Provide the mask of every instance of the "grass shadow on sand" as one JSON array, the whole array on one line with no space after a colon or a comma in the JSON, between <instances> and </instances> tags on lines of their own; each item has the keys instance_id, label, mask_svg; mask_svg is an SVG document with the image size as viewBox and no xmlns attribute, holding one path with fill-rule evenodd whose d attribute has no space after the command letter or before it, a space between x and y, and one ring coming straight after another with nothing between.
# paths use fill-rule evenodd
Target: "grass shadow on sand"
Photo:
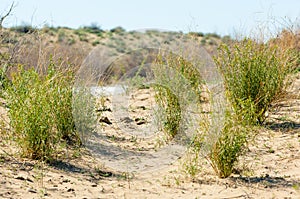
<instances>
[{"instance_id":1,"label":"grass shadow on sand","mask_svg":"<svg viewBox=\"0 0 300 199\"><path fill-rule=\"evenodd\" d=\"M278 132L280 131L282 132L293 131L291 132L298 131L300 128L300 123L297 123L293 121L285 121L283 122L270 122L266 123L265 127L268 129Z\"/></svg>"},{"instance_id":2,"label":"grass shadow on sand","mask_svg":"<svg viewBox=\"0 0 300 199\"><path fill-rule=\"evenodd\" d=\"M273 177L267 174L265 176L257 177L258 176L250 177L239 176L237 177L230 177L229 179L236 183L240 183L250 185L258 185L258 184L264 187L265 188L280 188L293 187L296 183L297 185L297 181L293 180L288 180L283 177Z\"/></svg>"},{"instance_id":3,"label":"grass shadow on sand","mask_svg":"<svg viewBox=\"0 0 300 199\"><path fill-rule=\"evenodd\" d=\"M88 173L95 177L96 174L99 177L117 177L117 178L121 176L122 178L122 175L117 173L114 173L110 171L102 170L98 169L84 168L71 163L60 160L54 160L49 163L49 166L57 170L61 170L65 172L70 172L76 174L76 173L80 174Z\"/></svg>"},{"instance_id":4,"label":"grass shadow on sand","mask_svg":"<svg viewBox=\"0 0 300 199\"><path fill-rule=\"evenodd\" d=\"M29 171L33 170L33 169L35 165L34 161L31 160L27 161L22 161L13 157L14 156L9 156L6 154L4 154L0 153L0 168L2 164L4 165L8 165L12 168L16 169L16 168L20 170L28 172Z\"/></svg>"},{"instance_id":5,"label":"grass shadow on sand","mask_svg":"<svg viewBox=\"0 0 300 199\"><path fill-rule=\"evenodd\" d=\"M83 173L88 171L86 169L72 164L67 162L65 162L61 160L53 160L49 163L49 167L50 166L55 169L60 170L67 172L78 173Z\"/></svg>"}]
</instances>

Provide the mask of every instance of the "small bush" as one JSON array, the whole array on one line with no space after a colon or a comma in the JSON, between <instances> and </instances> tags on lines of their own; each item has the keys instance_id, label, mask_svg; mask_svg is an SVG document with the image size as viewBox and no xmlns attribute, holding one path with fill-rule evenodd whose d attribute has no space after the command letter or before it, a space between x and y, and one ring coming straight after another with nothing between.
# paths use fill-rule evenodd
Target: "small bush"
<instances>
[{"instance_id":1,"label":"small bush","mask_svg":"<svg viewBox=\"0 0 300 199\"><path fill-rule=\"evenodd\" d=\"M171 69L177 72L187 81L186 83L190 85L193 90L197 95L199 101L200 101L202 89L202 86L204 82L201 76L200 72L193 64L182 57L181 56L170 53L171 54L166 55L164 59L162 57L158 57L157 61L156 59L156 64L164 65L165 64Z\"/></svg>"},{"instance_id":2,"label":"small bush","mask_svg":"<svg viewBox=\"0 0 300 199\"><path fill-rule=\"evenodd\" d=\"M36 29L30 25L22 25L18 26L12 27L10 29L13 31L20 33L25 33L23 34L31 33L35 31L36 31Z\"/></svg>"},{"instance_id":3,"label":"small bush","mask_svg":"<svg viewBox=\"0 0 300 199\"><path fill-rule=\"evenodd\" d=\"M88 26L84 26L82 29L87 32L94 34L102 34L104 32L101 28L100 26L95 23L92 23L92 24Z\"/></svg>"},{"instance_id":4,"label":"small bush","mask_svg":"<svg viewBox=\"0 0 300 199\"><path fill-rule=\"evenodd\" d=\"M222 37L216 33L208 33L204 35L206 36L204 37L208 38L212 37L218 39L220 39Z\"/></svg>"},{"instance_id":5,"label":"small bush","mask_svg":"<svg viewBox=\"0 0 300 199\"><path fill-rule=\"evenodd\" d=\"M189 151L188 149L187 155L182 159L183 161L181 165L182 166L182 170L187 176L193 180L195 180L198 174L201 172L202 168L201 156L199 153L201 152L198 150L196 150L192 148Z\"/></svg>"},{"instance_id":6,"label":"small bush","mask_svg":"<svg viewBox=\"0 0 300 199\"><path fill-rule=\"evenodd\" d=\"M215 40L211 39L209 39L208 42L209 45L217 45L217 42Z\"/></svg>"},{"instance_id":7,"label":"small bush","mask_svg":"<svg viewBox=\"0 0 300 199\"><path fill-rule=\"evenodd\" d=\"M89 41L86 35L81 35L80 37L79 35L79 40L85 42L89 42Z\"/></svg>"},{"instance_id":8,"label":"small bush","mask_svg":"<svg viewBox=\"0 0 300 199\"><path fill-rule=\"evenodd\" d=\"M177 55L171 53L166 55L160 54L158 55L156 60L155 60L153 69L155 78L156 80L154 88L156 92L155 98L161 112L158 115L163 130L169 137L173 138L178 132L183 122L184 114L185 110L190 103L199 103L201 98L201 91L202 79L199 72L192 64L181 57Z\"/></svg>"},{"instance_id":9,"label":"small bush","mask_svg":"<svg viewBox=\"0 0 300 199\"><path fill-rule=\"evenodd\" d=\"M200 32L190 32L188 33L190 36L199 37L204 37L204 33Z\"/></svg>"},{"instance_id":10,"label":"small bush","mask_svg":"<svg viewBox=\"0 0 300 199\"><path fill-rule=\"evenodd\" d=\"M50 158L54 153L58 143L64 139L69 142L74 141L78 142L79 140L75 132L75 127L72 115L72 81L73 75L71 71L62 71L56 67L56 63L50 62L47 75L42 75L38 73L33 69L26 70L20 65L19 70L12 75L12 83L6 90L6 98L9 109L10 124L14 132L17 142L22 149L23 155L35 159L43 159Z\"/></svg>"},{"instance_id":11,"label":"small bush","mask_svg":"<svg viewBox=\"0 0 300 199\"><path fill-rule=\"evenodd\" d=\"M72 37L73 38L68 38L67 43L68 45L72 45L76 43L76 40Z\"/></svg>"},{"instance_id":12,"label":"small bush","mask_svg":"<svg viewBox=\"0 0 300 199\"><path fill-rule=\"evenodd\" d=\"M66 38L66 34L64 30L59 30L58 35L58 42L63 42Z\"/></svg>"},{"instance_id":13,"label":"small bush","mask_svg":"<svg viewBox=\"0 0 300 199\"><path fill-rule=\"evenodd\" d=\"M94 41L92 43L93 46L98 46L96 45L100 44L100 41L98 40Z\"/></svg>"},{"instance_id":14,"label":"small bush","mask_svg":"<svg viewBox=\"0 0 300 199\"><path fill-rule=\"evenodd\" d=\"M90 41L88 40L88 36L85 29L76 29L78 30L74 30L74 34L78 35L80 41L86 42Z\"/></svg>"},{"instance_id":15,"label":"small bush","mask_svg":"<svg viewBox=\"0 0 300 199\"><path fill-rule=\"evenodd\" d=\"M235 112L238 114L242 112L246 114L244 119L248 119L248 122L252 124L261 124L265 119L265 114L272 102L277 99L282 92L285 85L284 81L294 64L294 59L289 51L283 51L276 46L269 46L265 44L256 42L250 39L246 39L231 45L226 44L222 44L219 49L218 54L215 58L216 63L224 77L225 85L227 91L228 97L231 102Z\"/></svg>"},{"instance_id":16,"label":"small bush","mask_svg":"<svg viewBox=\"0 0 300 199\"><path fill-rule=\"evenodd\" d=\"M225 122L224 126L217 139L213 142L208 155L208 160L218 176L221 178L225 178L229 176L232 172L235 165L238 160L238 157L243 153L246 148L247 141L251 135L250 131L243 122L232 113L228 112L225 118Z\"/></svg>"},{"instance_id":17,"label":"small bush","mask_svg":"<svg viewBox=\"0 0 300 199\"><path fill-rule=\"evenodd\" d=\"M201 39L200 43L202 44L200 45L205 45L207 42L205 38Z\"/></svg>"},{"instance_id":18,"label":"small bush","mask_svg":"<svg viewBox=\"0 0 300 199\"><path fill-rule=\"evenodd\" d=\"M179 100L177 95L168 87L159 84L154 87L156 92L155 99L156 97L156 101L163 112L160 115L163 125L163 129L166 134L171 138L172 138L176 135L179 130L180 125L182 117L181 108Z\"/></svg>"},{"instance_id":19,"label":"small bush","mask_svg":"<svg viewBox=\"0 0 300 199\"><path fill-rule=\"evenodd\" d=\"M195 165L198 161L198 165L200 165L201 160L207 159L217 175L221 178L225 178L230 176L240 156L244 153L247 148L247 145L255 135L256 129L248 125L249 124L242 119L242 115L236 115L232 110L228 109L225 111L224 122L220 131L221 132L217 132L212 129L210 129L212 124L209 122L211 115L207 115L205 114L201 116L200 125L198 131L194 136L190 146L190 149L194 155L192 159ZM186 167L186 172L190 172L190 168ZM204 157L202 159L199 157Z\"/></svg>"},{"instance_id":20,"label":"small bush","mask_svg":"<svg viewBox=\"0 0 300 199\"><path fill-rule=\"evenodd\" d=\"M110 32L119 34L127 31L123 28L124 27L118 26L116 27L111 29Z\"/></svg>"}]
</instances>

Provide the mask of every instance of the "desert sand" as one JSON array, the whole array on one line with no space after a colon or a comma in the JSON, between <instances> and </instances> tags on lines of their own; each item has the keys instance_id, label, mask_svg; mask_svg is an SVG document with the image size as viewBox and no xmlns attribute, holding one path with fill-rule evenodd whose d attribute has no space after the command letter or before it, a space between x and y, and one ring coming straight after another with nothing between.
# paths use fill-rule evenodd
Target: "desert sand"
<instances>
[{"instance_id":1,"label":"desert sand","mask_svg":"<svg viewBox=\"0 0 300 199\"><path fill-rule=\"evenodd\" d=\"M182 170L182 158L160 168L146 172L132 173L123 173L110 168L106 168L102 161L86 149L66 151L65 155L50 164L26 159L19 157L16 145L3 136L0 140L0 198L26 199L31 198L121 198L189 198L193 199L200 198L221 198L225 199L234 198L300 198L300 74L298 73L294 78L292 85L288 88L286 98L274 104L269 112L269 117L265 126L260 129L259 133L249 147L249 151L241 158L236 170L229 178L225 179L218 178L208 163L204 159L201 171L192 180ZM151 100L149 96L139 107L142 111L147 105L147 99L150 104ZM132 122L143 124L147 121L147 115L143 115L143 120L133 120ZM103 124L103 128L113 129L112 124ZM1 112L5 115L5 108L1 107ZM134 114L143 114L138 111ZM134 144L128 147L134 148Z\"/></svg>"}]
</instances>

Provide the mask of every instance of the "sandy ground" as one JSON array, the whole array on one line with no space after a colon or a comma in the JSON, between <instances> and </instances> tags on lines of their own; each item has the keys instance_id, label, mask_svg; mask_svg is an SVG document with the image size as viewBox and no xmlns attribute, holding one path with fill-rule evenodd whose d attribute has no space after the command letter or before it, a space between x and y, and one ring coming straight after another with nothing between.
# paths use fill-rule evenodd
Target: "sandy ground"
<instances>
[{"instance_id":1,"label":"sandy ground","mask_svg":"<svg viewBox=\"0 0 300 199\"><path fill-rule=\"evenodd\" d=\"M192 181L182 170L182 159L155 170L135 174L115 171L104 167L103 163L84 149L67 151L63 158L50 164L30 160L19 157L13 144L2 135L0 142L0 198L81 198L168 198L224 198L300 198L300 74L298 74L288 91L288 97L284 100L275 104L269 114L269 118L265 127L261 129L255 140L249 147L249 151L242 157L235 173L226 179L219 179L210 166L203 161L202 169ZM137 119L131 122L141 122L146 125L141 118L147 120L148 115L137 116L141 112L135 112ZM105 124L101 127L114 129L111 124ZM138 106L143 109L148 107L146 103ZM127 147L134 149L134 144Z\"/></svg>"}]
</instances>

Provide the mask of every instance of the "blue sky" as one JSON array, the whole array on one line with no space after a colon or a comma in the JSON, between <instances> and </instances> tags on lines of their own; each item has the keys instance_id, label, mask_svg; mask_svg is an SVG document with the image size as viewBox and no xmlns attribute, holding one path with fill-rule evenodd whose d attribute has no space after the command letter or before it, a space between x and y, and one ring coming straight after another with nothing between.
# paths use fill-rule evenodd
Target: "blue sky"
<instances>
[{"instance_id":1,"label":"blue sky","mask_svg":"<svg viewBox=\"0 0 300 199\"><path fill-rule=\"evenodd\" d=\"M47 24L51 26L67 26L72 28L76 28L93 23L97 23L102 29L110 29L117 26L121 26L128 30L135 30L147 28L163 29L167 30L189 32L187 31L211 32L215 32L222 35L238 33L245 34L250 32L259 25L265 26L267 25L279 27L279 26L300 21L300 0L294 0L225 0L150 0L146 1L140 0L86 0L82 1L60 0L15 0L16 5L11 16L2 24L6 27L18 25L26 23L37 27L41 27ZM8 9L13 0L1 0L0 9L0 15L3 15Z\"/></svg>"}]
</instances>

